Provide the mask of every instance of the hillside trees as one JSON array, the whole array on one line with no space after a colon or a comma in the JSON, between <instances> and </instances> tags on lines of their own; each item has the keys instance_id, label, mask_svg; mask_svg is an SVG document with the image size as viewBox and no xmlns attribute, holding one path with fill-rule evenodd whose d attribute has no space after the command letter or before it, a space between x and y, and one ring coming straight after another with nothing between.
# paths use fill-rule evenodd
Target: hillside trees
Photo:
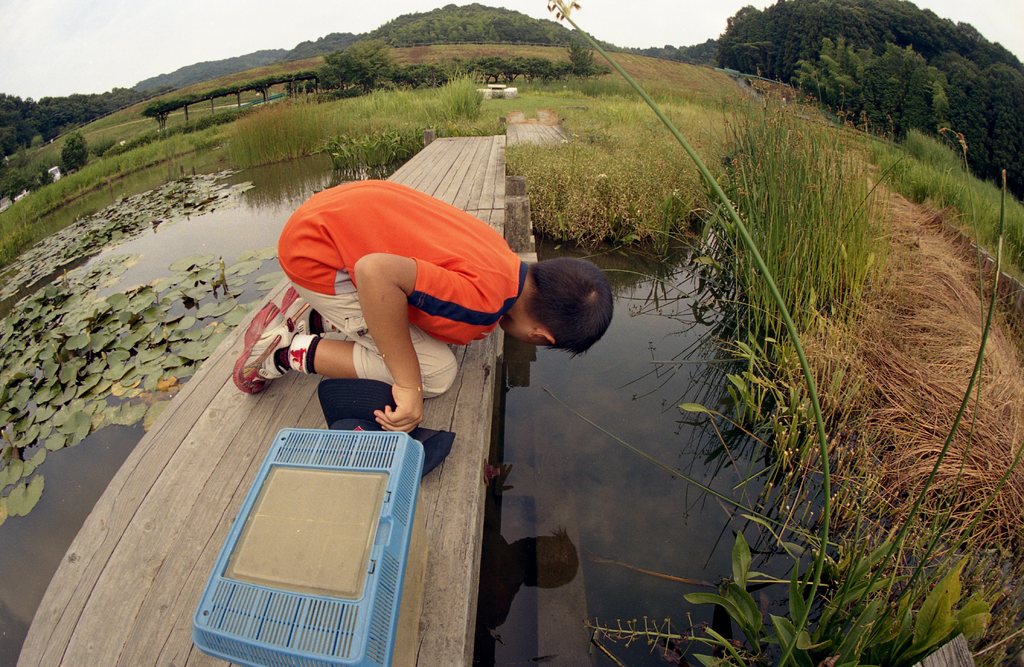
<instances>
[{"instance_id":1,"label":"hillside trees","mask_svg":"<svg viewBox=\"0 0 1024 667\"><path fill-rule=\"evenodd\" d=\"M538 20L516 11L489 7L474 3L460 7L453 4L427 12L402 15L368 34L368 38L384 40L390 46L408 46L438 43L520 43L562 45L569 43L571 33L563 26L551 20Z\"/></svg>"},{"instance_id":2,"label":"hillside trees","mask_svg":"<svg viewBox=\"0 0 1024 667\"><path fill-rule=\"evenodd\" d=\"M115 88L108 92L100 94L75 94L64 97L43 97L38 102L0 93L0 155L6 156L14 153L20 148L28 148L37 134L44 141L49 141L71 128L82 125L94 119L135 103L143 98L142 94L129 89Z\"/></svg>"},{"instance_id":3,"label":"hillside trees","mask_svg":"<svg viewBox=\"0 0 1024 667\"><path fill-rule=\"evenodd\" d=\"M594 55L592 51L577 41L573 41L568 48L568 53L571 73L576 76L585 77L592 75L595 71Z\"/></svg>"},{"instance_id":4,"label":"hillside trees","mask_svg":"<svg viewBox=\"0 0 1024 667\"><path fill-rule=\"evenodd\" d=\"M997 180L1000 169L1007 168L1009 189L1024 198L1024 124L1020 110L1024 107L1024 65L1000 45L990 43L970 25L946 20L902 0L786 0L761 11L748 6L729 19L726 31L719 40L720 65L792 83L830 108L845 121L899 138L913 128L933 134L945 128L962 134L968 148L967 161L972 171L984 179Z\"/></svg>"},{"instance_id":5,"label":"hillside trees","mask_svg":"<svg viewBox=\"0 0 1024 667\"><path fill-rule=\"evenodd\" d=\"M355 43L342 51L336 52L325 57L325 64L317 71L323 88L344 88L348 86L357 86L365 92L371 91L380 83L386 80L392 80L395 74L395 66L385 43L379 40L368 40Z\"/></svg>"},{"instance_id":6,"label":"hillside trees","mask_svg":"<svg viewBox=\"0 0 1024 667\"><path fill-rule=\"evenodd\" d=\"M69 172L80 169L86 164L88 157L88 146L84 136L78 131L70 133L66 138L61 151L61 163L65 170Z\"/></svg>"}]
</instances>

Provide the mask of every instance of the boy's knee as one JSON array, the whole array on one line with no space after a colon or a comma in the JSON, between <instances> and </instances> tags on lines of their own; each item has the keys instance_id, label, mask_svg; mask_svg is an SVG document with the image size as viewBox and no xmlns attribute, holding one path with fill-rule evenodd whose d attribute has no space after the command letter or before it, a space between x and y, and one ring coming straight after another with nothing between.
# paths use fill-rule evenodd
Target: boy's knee
<instances>
[{"instance_id":1,"label":"boy's knee","mask_svg":"<svg viewBox=\"0 0 1024 667\"><path fill-rule=\"evenodd\" d=\"M423 386L423 393L425 397L430 397L442 394L448 390L453 384L458 372L458 367L454 355L450 354L450 358L443 363L429 369L424 368L422 380Z\"/></svg>"}]
</instances>

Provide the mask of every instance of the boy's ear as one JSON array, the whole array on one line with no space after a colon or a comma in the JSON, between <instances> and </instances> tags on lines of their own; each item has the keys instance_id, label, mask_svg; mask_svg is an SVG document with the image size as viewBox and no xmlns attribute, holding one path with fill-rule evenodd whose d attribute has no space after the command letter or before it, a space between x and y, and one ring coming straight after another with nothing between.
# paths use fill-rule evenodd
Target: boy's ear
<instances>
[{"instance_id":1,"label":"boy's ear","mask_svg":"<svg viewBox=\"0 0 1024 667\"><path fill-rule=\"evenodd\" d=\"M536 325L531 332L531 337L536 345L555 345L556 341L552 333L546 328L540 325Z\"/></svg>"}]
</instances>

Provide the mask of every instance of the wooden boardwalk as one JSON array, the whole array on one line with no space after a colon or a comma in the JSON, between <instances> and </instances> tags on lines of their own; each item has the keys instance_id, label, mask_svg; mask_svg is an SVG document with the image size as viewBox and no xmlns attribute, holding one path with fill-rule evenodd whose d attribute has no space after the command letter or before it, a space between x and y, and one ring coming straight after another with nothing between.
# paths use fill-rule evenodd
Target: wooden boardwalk
<instances>
[{"instance_id":1,"label":"wooden boardwalk","mask_svg":"<svg viewBox=\"0 0 1024 667\"><path fill-rule=\"evenodd\" d=\"M507 140L510 145L520 143L544 145L560 144L569 140L569 136L561 126L537 123L513 122L508 125L506 130Z\"/></svg>"},{"instance_id":2,"label":"wooden boardwalk","mask_svg":"<svg viewBox=\"0 0 1024 667\"><path fill-rule=\"evenodd\" d=\"M134 449L90 514L54 576L36 614L21 653L19 665L191 665L224 664L199 652L191 642L192 615L222 543L275 433L283 427L325 427L316 395L317 377L293 373L271 383L261 395L240 394L229 379L247 321L215 351ZM457 432L454 449L443 465L423 480L419 510L425 517L428 552L417 652L418 665L470 664L476 608L484 490L482 472L490 437L496 366L502 340L500 329L486 339L456 350L461 372L450 392L426 402L424 426ZM454 204L502 230L505 218L504 136L436 140L391 178ZM278 300L285 287L283 283L270 297Z\"/></svg>"}]
</instances>

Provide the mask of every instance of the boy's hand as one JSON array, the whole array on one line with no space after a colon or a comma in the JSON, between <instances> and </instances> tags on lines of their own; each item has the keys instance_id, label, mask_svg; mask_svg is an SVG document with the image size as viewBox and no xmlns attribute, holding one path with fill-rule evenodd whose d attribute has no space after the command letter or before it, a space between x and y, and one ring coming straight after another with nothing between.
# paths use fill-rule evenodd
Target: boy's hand
<instances>
[{"instance_id":1,"label":"boy's hand","mask_svg":"<svg viewBox=\"0 0 1024 667\"><path fill-rule=\"evenodd\" d=\"M405 387L396 384L392 386L392 393L396 406L393 410L389 405L383 410L378 410L374 413L376 420L384 430L408 432L413 430L423 420L423 403L422 390L418 387Z\"/></svg>"}]
</instances>

